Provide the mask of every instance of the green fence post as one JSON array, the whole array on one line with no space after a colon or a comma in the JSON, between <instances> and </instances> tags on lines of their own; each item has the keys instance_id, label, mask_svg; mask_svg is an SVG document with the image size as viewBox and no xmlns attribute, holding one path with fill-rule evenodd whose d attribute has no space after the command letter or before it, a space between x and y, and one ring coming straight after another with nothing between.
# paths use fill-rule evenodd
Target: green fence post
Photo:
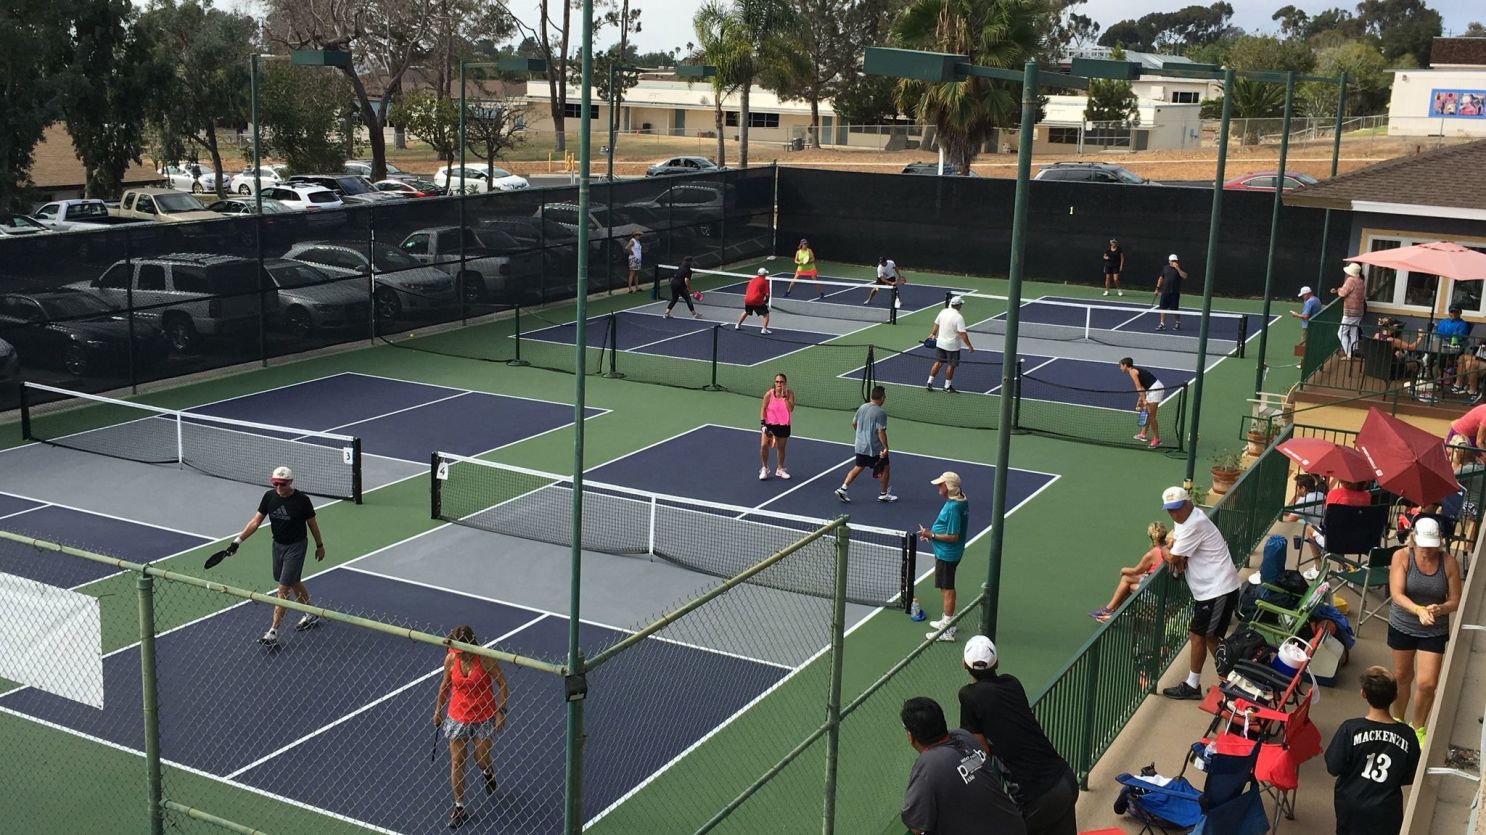
<instances>
[{"instance_id":1,"label":"green fence post","mask_svg":"<svg viewBox=\"0 0 1486 835\"><path fill-rule=\"evenodd\" d=\"M1084 790L1088 790L1088 777L1092 767L1094 723L1096 696L1100 691L1098 678L1102 645L1102 635L1087 652L1088 665L1086 669L1084 689L1082 728L1077 767L1080 787Z\"/></svg>"},{"instance_id":2,"label":"green fence post","mask_svg":"<svg viewBox=\"0 0 1486 835\"><path fill-rule=\"evenodd\" d=\"M141 573L137 578L142 698L142 715L143 721L149 830L152 835L162 835L164 830L158 721L158 710L155 653L155 625L153 599L153 577Z\"/></svg>"},{"instance_id":3,"label":"green fence post","mask_svg":"<svg viewBox=\"0 0 1486 835\"><path fill-rule=\"evenodd\" d=\"M849 529L844 515L837 520L833 592L832 602L831 673L827 706L826 769L824 800L823 835L833 835L835 822L837 773L839 754L842 685L846 612L845 606L849 544Z\"/></svg>"}]
</instances>

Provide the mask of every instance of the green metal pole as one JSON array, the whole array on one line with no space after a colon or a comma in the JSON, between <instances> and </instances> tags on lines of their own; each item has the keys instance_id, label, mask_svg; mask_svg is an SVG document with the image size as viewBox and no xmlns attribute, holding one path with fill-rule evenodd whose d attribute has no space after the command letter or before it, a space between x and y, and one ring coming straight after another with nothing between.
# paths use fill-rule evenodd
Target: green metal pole
<instances>
[{"instance_id":1,"label":"green metal pole","mask_svg":"<svg viewBox=\"0 0 1486 835\"><path fill-rule=\"evenodd\" d=\"M1215 281L1218 235L1220 226L1228 140L1231 118L1231 108L1234 74L1233 69L1225 69L1223 80L1224 93L1218 154L1215 172L1204 277L1203 305L1199 333L1196 373L1193 388L1193 401L1189 426L1190 445L1187 460L1184 484L1189 490L1193 485L1198 454L1198 438L1205 374L1207 343L1210 327L1210 314Z\"/></svg>"},{"instance_id":2,"label":"green metal pole","mask_svg":"<svg viewBox=\"0 0 1486 835\"><path fill-rule=\"evenodd\" d=\"M611 186L611 195L614 173L614 160L617 124L617 110L615 90L615 71L614 62L610 60L607 76L608 84L608 129L607 162L606 172ZM612 198L609 206L612 211Z\"/></svg>"},{"instance_id":3,"label":"green metal pole","mask_svg":"<svg viewBox=\"0 0 1486 835\"><path fill-rule=\"evenodd\" d=\"M162 800L161 761L159 737L155 647L155 625L153 601L153 577L142 573L136 580L138 598L142 700L149 828L151 835L162 835L164 828Z\"/></svg>"},{"instance_id":4,"label":"green metal pole","mask_svg":"<svg viewBox=\"0 0 1486 835\"><path fill-rule=\"evenodd\" d=\"M1265 277L1264 293L1253 396L1257 397L1262 389L1267 369L1267 340L1271 311L1273 274L1285 179L1295 88L1295 75L1293 71L1286 73L1285 93L1282 130L1278 164L1279 171L1274 194Z\"/></svg>"},{"instance_id":5,"label":"green metal pole","mask_svg":"<svg viewBox=\"0 0 1486 835\"><path fill-rule=\"evenodd\" d=\"M1019 144L1009 271L1008 296L1003 344L1003 358L1018 357L1018 335L1025 249L1026 219L1028 204L1033 135L1037 100L1037 66L1035 61L1027 61L1024 66ZM998 426L996 468L991 508L991 534L989 564L987 578L982 588L985 599L981 628L982 633L994 640L996 632L1001 565L1004 542L1004 531L1015 397L1006 394L1014 391L1016 364L1012 361L1002 362L1001 391Z\"/></svg>"},{"instance_id":6,"label":"green metal pole","mask_svg":"<svg viewBox=\"0 0 1486 835\"><path fill-rule=\"evenodd\" d=\"M250 117L252 125L253 165L253 176L255 200L255 213L261 217L262 213L261 180L261 167L260 134L257 90L258 68L258 54L254 53L250 58Z\"/></svg>"},{"instance_id":7,"label":"green metal pole","mask_svg":"<svg viewBox=\"0 0 1486 835\"><path fill-rule=\"evenodd\" d=\"M1334 128L1333 149L1330 171L1330 178L1336 178L1339 166L1339 156L1346 101L1346 93L1349 76L1346 70L1340 74L1338 81L1339 88L1336 119ZM1327 208L1324 215L1321 253L1318 265L1318 276L1315 286L1315 291L1319 295L1323 292L1326 274L1326 265L1327 261L1326 242L1329 237L1329 232L1332 210Z\"/></svg>"},{"instance_id":8,"label":"green metal pole","mask_svg":"<svg viewBox=\"0 0 1486 835\"><path fill-rule=\"evenodd\" d=\"M827 706L826 765L823 828L823 835L832 835L835 830L837 795L837 780L840 744L841 700L844 657L844 636L846 628L846 596L850 530L846 523L846 517L841 517L836 532L836 543L831 642L831 673Z\"/></svg>"},{"instance_id":9,"label":"green metal pole","mask_svg":"<svg viewBox=\"0 0 1486 835\"><path fill-rule=\"evenodd\" d=\"M252 131L255 211L254 215L255 237L255 254L260 277L266 275L264 267L263 232L260 162L257 87L257 72L258 56L255 52L250 58L250 117L252 124ZM259 286L258 291L258 333L261 367L267 367L266 322L266 287ZM131 365L135 351L131 332Z\"/></svg>"},{"instance_id":10,"label":"green metal pole","mask_svg":"<svg viewBox=\"0 0 1486 835\"><path fill-rule=\"evenodd\" d=\"M466 265L466 251L465 240L468 234L466 226L466 201L467 197L465 187L466 141L466 85L465 76L466 62L462 59L459 63L459 110L458 133L460 177L460 192L458 199L459 253L458 277L455 283L459 298L461 320L467 323L468 311L466 291L462 283L468 280Z\"/></svg>"},{"instance_id":11,"label":"green metal pole","mask_svg":"<svg viewBox=\"0 0 1486 835\"><path fill-rule=\"evenodd\" d=\"M569 680L566 708L565 797L564 831L573 835L581 835L583 825L582 808L582 750L584 730L583 700L586 696L585 668L580 643L584 460L586 380L588 270L589 266L589 222L591 195L591 143L593 0L583 0L581 22L580 134L576 286L574 444L571 510L569 617L567 663ZM548 73L557 69L549 66Z\"/></svg>"}]
</instances>

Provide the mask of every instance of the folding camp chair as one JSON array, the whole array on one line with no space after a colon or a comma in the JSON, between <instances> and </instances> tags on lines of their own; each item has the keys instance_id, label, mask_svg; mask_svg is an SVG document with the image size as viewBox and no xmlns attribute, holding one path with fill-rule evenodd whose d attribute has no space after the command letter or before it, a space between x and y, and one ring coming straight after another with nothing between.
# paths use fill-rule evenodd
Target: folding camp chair
<instances>
[{"instance_id":1,"label":"folding camp chair","mask_svg":"<svg viewBox=\"0 0 1486 835\"><path fill-rule=\"evenodd\" d=\"M1274 829L1278 831L1280 815L1294 820L1295 800L1298 790L1300 765L1323 751L1319 729L1308 718L1313 699L1304 698L1289 713L1258 707L1250 714L1261 723L1268 724L1278 737L1261 741L1255 776L1263 791L1275 800Z\"/></svg>"},{"instance_id":2,"label":"folding camp chair","mask_svg":"<svg viewBox=\"0 0 1486 835\"><path fill-rule=\"evenodd\" d=\"M1159 832L1165 835L1185 831L1201 823L1203 816L1201 801L1202 794L1184 778L1179 777L1160 785L1145 777L1122 773L1115 778L1123 787L1115 808L1116 813L1127 813L1142 825L1138 835Z\"/></svg>"},{"instance_id":3,"label":"folding camp chair","mask_svg":"<svg viewBox=\"0 0 1486 835\"><path fill-rule=\"evenodd\" d=\"M1119 774L1116 779L1124 788L1116 812L1127 812L1143 825L1139 835L1158 831L1166 835L1190 828L1192 835L1261 835L1270 828L1263 806L1263 797L1254 777L1258 754L1258 743L1230 735L1214 744L1214 750L1208 754L1205 743L1193 749L1202 751L1206 785L1200 792L1182 776L1161 785L1129 774Z\"/></svg>"},{"instance_id":4,"label":"folding camp chair","mask_svg":"<svg viewBox=\"0 0 1486 835\"><path fill-rule=\"evenodd\" d=\"M1323 546L1328 559L1349 556L1363 557L1372 550L1385 544L1389 526L1391 505L1386 503L1361 506L1340 505L1334 504L1326 506L1323 529L1325 533Z\"/></svg>"},{"instance_id":5,"label":"folding camp chair","mask_svg":"<svg viewBox=\"0 0 1486 835\"><path fill-rule=\"evenodd\" d=\"M1316 607L1327 600L1332 583L1329 573L1323 571L1314 579L1304 595L1294 608L1288 608L1277 605L1270 600L1260 599L1255 602L1256 614L1246 625L1261 635L1276 648L1288 638L1293 637L1308 623ZM1284 591L1273 586L1265 586L1275 591Z\"/></svg>"},{"instance_id":6,"label":"folding camp chair","mask_svg":"<svg viewBox=\"0 0 1486 835\"><path fill-rule=\"evenodd\" d=\"M1374 617L1387 615L1386 608L1392 599L1389 587L1391 562L1395 547L1380 547L1371 549L1364 561L1357 562L1347 558L1334 558L1345 566L1345 570L1337 571L1334 576L1340 585L1358 596L1354 632L1359 632L1363 624ZM1369 610L1367 602L1370 590L1382 589L1378 602Z\"/></svg>"}]
</instances>

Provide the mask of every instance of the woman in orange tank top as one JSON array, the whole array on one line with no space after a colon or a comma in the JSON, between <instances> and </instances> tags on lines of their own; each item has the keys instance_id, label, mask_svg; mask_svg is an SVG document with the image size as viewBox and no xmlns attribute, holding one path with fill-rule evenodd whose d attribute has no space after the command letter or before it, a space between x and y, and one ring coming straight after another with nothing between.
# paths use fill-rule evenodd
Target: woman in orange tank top
<instances>
[{"instance_id":1,"label":"woman in orange tank top","mask_svg":"<svg viewBox=\"0 0 1486 835\"><path fill-rule=\"evenodd\" d=\"M491 658L451 648L444 657L442 677L437 694L433 721L436 727L441 727L449 744L451 760L450 780L455 803L449 824L449 828L458 828L469 818L463 804L465 768L468 744L472 739L476 763L482 773L486 794L492 794L497 786L491 759L492 741L496 733L505 727L505 708L508 697L507 684L498 662ZM459 625L448 634L450 640L468 644L478 644L471 626ZM447 719L443 716L446 700L448 705Z\"/></svg>"}]
</instances>

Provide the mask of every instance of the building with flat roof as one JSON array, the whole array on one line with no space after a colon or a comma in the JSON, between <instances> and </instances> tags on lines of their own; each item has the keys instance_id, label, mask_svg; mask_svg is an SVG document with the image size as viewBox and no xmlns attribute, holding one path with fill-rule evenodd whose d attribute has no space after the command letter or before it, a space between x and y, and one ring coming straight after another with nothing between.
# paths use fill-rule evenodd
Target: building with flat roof
<instances>
[{"instance_id":1,"label":"building with flat roof","mask_svg":"<svg viewBox=\"0 0 1486 835\"><path fill-rule=\"evenodd\" d=\"M1486 38L1434 38L1429 69L1393 69L1394 80L1391 91L1388 134L1399 136L1486 137Z\"/></svg>"}]
</instances>

